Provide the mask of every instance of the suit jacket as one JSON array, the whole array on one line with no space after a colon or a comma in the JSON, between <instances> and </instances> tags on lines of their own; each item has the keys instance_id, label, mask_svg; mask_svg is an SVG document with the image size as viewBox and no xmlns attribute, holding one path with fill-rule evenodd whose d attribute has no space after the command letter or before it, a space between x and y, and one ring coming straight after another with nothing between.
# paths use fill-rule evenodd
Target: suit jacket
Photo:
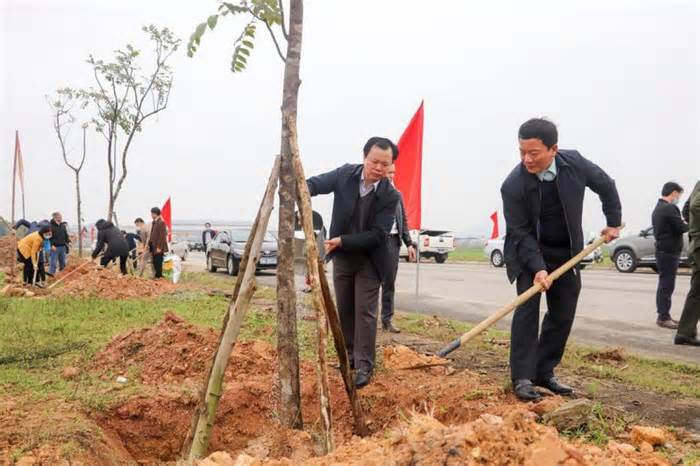
<instances>
[{"instance_id":1,"label":"suit jacket","mask_svg":"<svg viewBox=\"0 0 700 466\"><path fill-rule=\"evenodd\" d=\"M400 197L397 205L396 214L396 220L398 232L399 236L403 242L407 246L405 247L415 246L410 236L410 231L408 227L407 220L405 205L404 203L402 194L399 192Z\"/></svg>"},{"instance_id":2,"label":"suit jacket","mask_svg":"<svg viewBox=\"0 0 700 466\"><path fill-rule=\"evenodd\" d=\"M386 178L381 180L376 188L375 197L370 210L368 226L365 231L355 234L342 234L348 230L359 196L359 189L363 165L346 164L332 171L308 179L307 183L311 196L334 193L334 199L329 238L341 237L342 250L351 254L368 254L379 277L382 281L388 270L388 254L386 242L395 218L397 204L400 198L399 194Z\"/></svg>"},{"instance_id":3,"label":"suit jacket","mask_svg":"<svg viewBox=\"0 0 700 466\"><path fill-rule=\"evenodd\" d=\"M697 182L686 204L688 208L687 219L689 226L689 236L690 240L689 255L700 248L700 182Z\"/></svg>"},{"instance_id":4,"label":"suit jacket","mask_svg":"<svg viewBox=\"0 0 700 466\"><path fill-rule=\"evenodd\" d=\"M152 253L155 254L157 249L160 249L162 254L168 253L167 228L164 221L160 218L159 218L152 222L151 231L149 241L149 248Z\"/></svg>"},{"instance_id":5,"label":"suit jacket","mask_svg":"<svg viewBox=\"0 0 700 466\"><path fill-rule=\"evenodd\" d=\"M541 194L540 182L536 175L529 174L521 162L510 173L501 187L504 214L506 222L506 236L504 248L504 255L509 281L514 281L522 271L527 271L534 273L546 269L539 242L539 225ZM556 181L570 238L571 255L578 254L583 248L582 214L585 189L587 186L599 195L608 226L617 227L621 224L621 206L615 183L602 169L573 150L559 150L556 155L555 161L557 170Z\"/></svg>"}]
</instances>

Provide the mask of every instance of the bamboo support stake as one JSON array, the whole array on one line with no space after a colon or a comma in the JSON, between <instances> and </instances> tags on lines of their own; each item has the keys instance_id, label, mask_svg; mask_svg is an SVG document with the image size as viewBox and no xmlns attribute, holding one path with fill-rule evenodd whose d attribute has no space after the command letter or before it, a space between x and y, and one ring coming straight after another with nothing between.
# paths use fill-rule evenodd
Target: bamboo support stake
<instances>
[{"instance_id":1,"label":"bamboo support stake","mask_svg":"<svg viewBox=\"0 0 700 466\"><path fill-rule=\"evenodd\" d=\"M326 352L327 336L324 300L320 286L319 269L319 253L313 228L312 211L309 191L305 179L300 157L296 129L296 120L290 116L287 121L289 130L289 139L297 187L299 210L305 238L306 254L306 259L310 282L312 298L316 314L316 321L318 364L317 369L319 381L320 413L322 432L323 447L326 454L334 449L332 431L332 418L326 359Z\"/></svg>"},{"instance_id":2,"label":"bamboo support stake","mask_svg":"<svg viewBox=\"0 0 700 466\"><path fill-rule=\"evenodd\" d=\"M208 374L200 402L195 412L191 433L186 440L185 447L189 444L188 461L202 458L206 455L210 438L212 433L219 401L223 393L223 380L230 356L240 331L241 326L250 302L255 291L255 272L263 241L274 203L274 195L276 191L279 176L280 160L279 155L275 161L260 208L259 222L256 229L251 231L248 242L252 243L250 250L250 258L246 264L245 270L240 270L239 274L243 274L239 295L230 301L220 337L218 347Z\"/></svg>"}]
</instances>

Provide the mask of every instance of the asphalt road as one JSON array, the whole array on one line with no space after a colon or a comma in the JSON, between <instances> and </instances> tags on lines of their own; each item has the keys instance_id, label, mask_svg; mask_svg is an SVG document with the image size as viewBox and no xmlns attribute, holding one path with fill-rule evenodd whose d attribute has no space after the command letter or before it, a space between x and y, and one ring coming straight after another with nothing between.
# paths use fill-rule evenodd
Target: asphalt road
<instances>
[{"instance_id":1,"label":"asphalt road","mask_svg":"<svg viewBox=\"0 0 700 466\"><path fill-rule=\"evenodd\" d=\"M700 363L700 348L683 347L672 344L674 331L659 328L655 325L656 315L655 310L656 274L642 272L623 274L608 270L585 269L582 273L583 287L572 334L574 341L599 346L623 346L630 352L667 359L696 363ZM419 300L415 295L416 264L409 264L401 262L397 284L397 309L430 315L434 314L470 322L477 322L485 318L515 297L515 288L508 283L504 269L497 269L487 264L448 264L422 263L420 267ZM672 316L679 317L689 286L689 274L678 275L677 285L673 298ZM200 253L194 253L188 259L186 268L203 270L205 257ZM263 284L274 286L274 274L264 272L258 279ZM496 326L507 330L511 319L507 317ZM543 298L541 306L543 317L547 302ZM301 287L303 283L300 277L296 283Z\"/></svg>"}]
</instances>

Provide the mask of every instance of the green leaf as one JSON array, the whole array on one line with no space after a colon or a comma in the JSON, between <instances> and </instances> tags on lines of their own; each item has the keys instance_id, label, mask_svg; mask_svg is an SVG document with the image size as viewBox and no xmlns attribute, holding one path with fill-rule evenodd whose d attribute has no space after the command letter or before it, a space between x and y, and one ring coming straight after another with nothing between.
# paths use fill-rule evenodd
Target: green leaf
<instances>
[{"instance_id":1,"label":"green leaf","mask_svg":"<svg viewBox=\"0 0 700 466\"><path fill-rule=\"evenodd\" d=\"M254 44L252 41L246 40L244 40L240 43L244 46L250 49L254 48Z\"/></svg>"},{"instance_id":2,"label":"green leaf","mask_svg":"<svg viewBox=\"0 0 700 466\"><path fill-rule=\"evenodd\" d=\"M218 19L218 15L212 15L208 17L207 22L208 26L212 31L215 27L217 23Z\"/></svg>"}]
</instances>

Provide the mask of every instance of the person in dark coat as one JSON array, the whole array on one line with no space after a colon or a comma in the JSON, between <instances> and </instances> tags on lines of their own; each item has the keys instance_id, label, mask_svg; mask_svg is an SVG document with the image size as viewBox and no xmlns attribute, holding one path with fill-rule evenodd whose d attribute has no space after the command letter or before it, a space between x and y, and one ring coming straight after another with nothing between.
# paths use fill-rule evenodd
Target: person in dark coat
<instances>
[{"instance_id":1,"label":"person in dark coat","mask_svg":"<svg viewBox=\"0 0 700 466\"><path fill-rule=\"evenodd\" d=\"M207 222L204 226L205 228L202 233L202 238L203 252L207 252L209 248L209 243L213 240L217 233L217 230L212 229L211 224Z\"/></svg>"},{"instance_id":2,"label":"person in dark coat","mask_svg":"<svg viewBox=\"0 0 700 466\"><path fill-rule=\"evenodd\" d=\"M356 165L348 164L307 180L311 196L334 193L334 199L329 239L324 242L327 259L333 259L333 279L340 320L351 365L357 368L354 383L359 388L366 386L370 381L375 364L378 296L381 283L388 273L387 237L391 229L400 195L386 178L387 171L398 156L398 147L387 138L373 137L368 140L363 149L364 163Z\"/></svg>"},{"instance_id":3,"label":"person in dark coat","mask_svg":"<svg viewBox=\"0 0 700 466\"><path fill-rule=\"evenodd\" d=\"M105 267L111 262L115 261L118 257L121 273L127 275L127 259L129 250L127 242L124 236L118 228L111 222L100 219L95 224L98 231L97 239L97 243L92 255L94 261L106 245L106 249L100 261L101 266Z\"/></svg>"},{"instance_id":4,"label":"person in dark coat","mask_svg":"<svg viewBox=\"0 0 700 466\"><path fill-rule=\"evenodd\" d=\"M129 257L132 261L133 269L137 271L138 265L137 258L138 254L137 252L141 238L138 233L129 233L122 229L122 233L126 239L129 250Z\"/></svg>"},{"instance_id":5,"label":"person in dark coat","mask_svg":"<svg viewBox=\"0 0 700 466\"><path fill-rule=\"evenodd\" d=\"M683 219L677 205L684 189L675 182L664 183L661 194L662 196L658 201L652 214L652 223L655 240L655 256L658 275L658 284L656 296L657 318L656 324L660 327L670 329L678 329L678 321L672 319L670 312L672 304L672 295L675 288L676 277L680 262L680 258L683 246L683 234L688 231L688 225Z\"/></svg>"},{"instance_id":6,"label":"person in dark coat","mask_svg":"<svg viewBox=\"0 0 700 466\"><path fill-rule=\"evenodd\" d=\"M621 206L615 183L603 170L576 151L559 149L557 127L546 119L531 119L521 126L518 134L521 161L507 177L501 188L506 228L504 254L509 281L517 281L517 293L521 294L535 284L540 285L546 294L548 307L539 336L540 294L535 296L515 310L512 321L510 361L514 392L519 399L527 401L538 400L541 396L534 386L541 386L559 395L570 395L574 390L558 382L553 371L561 360L574 318L581 285L580 268L575 267L552 284L549 274L583 249L582 213L585 188L588 187L600 196L607 224L601 233L608 242L618 237L621 223Z\"/></svg>"},{"instance_id":7,"label":"person in dark coat","mask_svg":"<svg viewBox=\"0 0 700 466\"><path fill-rule=\"evenodd\" d=\"M400 251L402 242L406 247L408 254L409 261L412 262L416 260L416 248L411 238L408 226L406 211L401 193L399 192L400 198L396 208L395 218L388 238L387 245L389 252L389 261L388 272L382 284L381 311L382 330L393 333L400 333L400 329L396 327L392 321L394 313L394 306L395 284L397 276L400 257ZM393 187L396 168L393 163L388 172L387 176Z\"/></svg>"},{"instance_id":8,"label":"person in dark coat","mask_svg":"<svg viewBox=\"0 0 700 466\"><path fill-rule=\"evenodd\" d=\"M154 271L154 278L158 279L163 277L163 266L164 256L168 251L168 238L167 227L161 216L161 210L157 207L153 207L151 210L151 215L153 220L149 240L149 251L151 252L152 256Z\"/></svg>"},{"instance_id":9,"label":"person in dark coat","mask_svg":"<svg viewBox=\"0 0 700 466\"><path fill-rule=\"evenodd\" d=\"M51 248L50 256L49 275L53 276L56 273L57 267L59 271L65 270L67 254L69 253L70 237L67 228L67 223L63 221L61 212L54 212L50 223L52 231Z\"/></svg>"}]
</instances>

